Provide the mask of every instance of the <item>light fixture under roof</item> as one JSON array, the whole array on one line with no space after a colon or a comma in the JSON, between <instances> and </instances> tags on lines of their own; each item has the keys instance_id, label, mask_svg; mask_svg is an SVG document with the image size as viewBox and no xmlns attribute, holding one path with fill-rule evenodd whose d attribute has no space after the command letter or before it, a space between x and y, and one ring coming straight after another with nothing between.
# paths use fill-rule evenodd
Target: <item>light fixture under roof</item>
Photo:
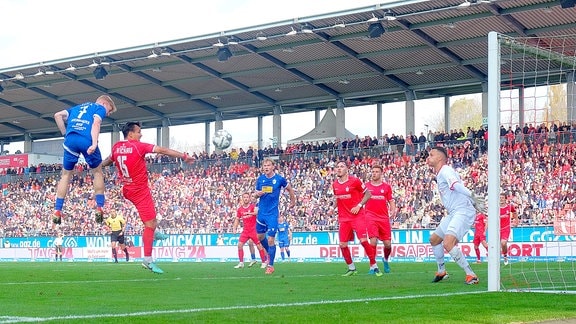
<instances>
[{"instance_id":1,"label":"light fixture under roof","mask_svg":"<svg viewBox=\"0 0 576 324\"><path fill-rule=\"evenodd\" d=\"M223 44L219 38L216 44L215 42L212 46L215 47L223 47L225 46L224 42Z\"/></svg>"},{"instance_id":2,"label":"light fixture under roof","mask_svg":"<svg viewBox=\"0 0 576 324\"><path fill-rule=\"evenodd\" d=\"M157 55L155 51L152 51L150 55L147 56L147 58L152 59L154 59L158 57L158 53Z\"/></svg>"},{"instance_id":3,"label":"light fixture under roof","mask_svg":"<svg viewBox=\"0 0 576 324\"><path fill-rule=\"evenodd\" d=\"M45 74L45 72L40 69L39 69L37 73L34 74L34 76L37 76L35 77L41 76Z\"/></svg>"},{"instance_id":4,"label":"light fixture under roof","mask_svg":"<svg viewBox=\"0 0 576 324\"><path fill-rule=\"evenodd\" d=\"M396 20L397 19L395 14L389 9L388 8L384 14L384 19L390 21Z\"/></svg>"},{"instance_id":5,"label":"light fixture under roof","mask_svg":"<svg viewBox=\"0 0 576 324\"><path fill-rule=\"evenodd\" d=\"M372 17L365 22L371 23L376 22L380 21L378 20L380 19L373 14L375 13L372 13Z\"/></svg>"},{"instance_id":6,"label":"light fixture under roof","mask_svg":"<svg viewBox=\"0 0 576 324\"><path fill-rule=\"evenodd\" d=\"M268 39L265 33L261 31L256 34L256 39L260 41L264 41Z\"/></svg>"},{"instance_id":7,"label":"light fixture under roof","mask_svg":"<svg viewBox=\"0 0 576 324\"><path fill-rule=\"evenodd\" d=\"M283 47L282 52L290 53L294 52L294 48L292 47L286 47L288 48L284 48Z\"/></svg>"},{"instance_id":8,"label":"light fixture under roof","mask_svg":"<svg viewBox=\"0 0 576 324\"><path fill-rule=\"evenodd\" d=\"M211 99L216 100L221 100L221 97L217 95L215 95L211 97Z\"/></svg>"},{"instance_id":9,"label":"light fixture under roof","mask_svg":"<svg viewBox=\"0 0 576 324\"><path fill-rule=\"evenodd\" d=\"M458 8L467 8L471 6L471 2L470 2L467 0L464 1L464 2L458 5Z\"/></svg>"},{"instance_id":10,"label":"light fixture under roof","mask_svg":"<svg viewBox=\"0 0 576 324\"><path fill-rule=\"evenodd\" d=\"M350 83L351 82L347 79L340 79L339 81L338 79L338 83L346 85Z\"/></svg>"},{"instance_id":11,"label":"light fixture under roof","mask_svg":"<svg viewBox=\"0 0 576 324\"><path fill-rule=\"evenodd\" d=\"M54 75L54 71L50 70L46 70L45 73L47 75Z\"/></svg>"},{"instance_id":12,"label":"light fixture under roof","mask_svg":"<svg viewBox=\"0 0 576 324\"><path fill-rule=\"evenodd\" d=\"M280 88L278 87L273 91L276 92L278 93L284 91Z\"/></svg>"},{"instance_id":13,"label":"light fixture under roof","mask_svg":"<svg viewBox=\"0 0 576 324\"><path fill-rule=\"evenodd\" d=\"M99 65L99 64L95 62L95 60L93 60L93 62L87 67L98 67Z\"/></svg>"},{"instance_id":14,"label":"light fixture under roof","mask_svg":"<svg viewBox=\"0 0 576 324\"><path fill-rule=\"evenodd\" d=\"M76 70L76 66L75 68L71 63L69 67L64 70L69 71L74 71Z\"/></svg>"},{"instance_id":15,"label":"light fixture under roof","mask_svg":"<svg viewBox=\"0 0 576 324\"><path fill-rule=\"evenodd\" d=\"M230 45L235 45L239 44L239 39L233 36L232 36L228 38L228 40L227 44Z\"/></svg>"},{"instance_id":16,"label":"light fixture under roof","mask_svg":"<svg viewBox=\"0 0 576 324\"><path fill-rule=\"evenodd\" d=\"M423 75L424 73L425 72L420 69L419 69L414 73L418 75Z\"/></svg>"},{"instance_id":17,"label":"light fixture under roof","mask_svg":"<svg viewBox=\"0 0 576 324\"><path fill-rule=\"evenodd\" d=\"M305 34L310 34L314 33L313 28L310 24L306 23L301 25L301 32Z\"/></svg>"},{"instance_id":18,"label":"light fixture under roof","mask_svg":"<svg viewBox=\"0 0 576 324\"><path fill-rule=\"evenodd\" d=\"M25 78L23 74L19 72L20 73L18 73L13 77L17 80L21 80Z\"/></svg>"},{"instance_id":19,"label":"light fixture under roof","mask_svg":"<svg viewBox=\"0 0 576 324\"><path fill-rule=\"evenodd\" d=\"M345 28L346 26L344 22L340 19L339 18L333 26L333 28Z\"/></svg>"},{"instance_id":20,"label":"light fixture under roof","mask_svg":"<svg viewBox=\"0 0 576 324\"><path fill-rule=\"evenodd\" d=\"M297 32L292 26L291 29L287 34L286 32L286 36L293 36L297 34Z\"/></svg>"}]
</instances>

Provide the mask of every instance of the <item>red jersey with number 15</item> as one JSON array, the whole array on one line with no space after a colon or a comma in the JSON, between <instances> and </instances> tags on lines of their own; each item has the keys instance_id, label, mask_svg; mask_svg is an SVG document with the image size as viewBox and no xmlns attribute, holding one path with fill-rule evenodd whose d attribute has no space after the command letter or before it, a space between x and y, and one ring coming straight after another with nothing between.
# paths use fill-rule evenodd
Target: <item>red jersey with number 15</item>
<instances>
[{"instance_id":1,"label":"red jersey with number 15","mask_svg":"<svg viewBox=\"0 0 576 324\"><path fill-rule=\"evenodd\" d=\"M361 202L366 189L360 179L349 175L347 181L343 182L336 180L333 183L333 190L337 203L339 221L350 221L354 219L358 216L364 216L364 208L361 208L358 214L354 214L350 211Z\"/></svg>"},{"instance_id":2,"label":"red jersey with number 15","mask_svg":"<svg viewBox=\"0 0 576 324\"><path fill-rule=\"evenodd\" d=\"M133 140L128 140L126 141L118 141L112 148L112 159L118 170L119 174L122 178L123 183L125 188L135 188L148 187L148 175L145 157L147 153L153 153L155 145Z\"/></svg>"}]
</instances>

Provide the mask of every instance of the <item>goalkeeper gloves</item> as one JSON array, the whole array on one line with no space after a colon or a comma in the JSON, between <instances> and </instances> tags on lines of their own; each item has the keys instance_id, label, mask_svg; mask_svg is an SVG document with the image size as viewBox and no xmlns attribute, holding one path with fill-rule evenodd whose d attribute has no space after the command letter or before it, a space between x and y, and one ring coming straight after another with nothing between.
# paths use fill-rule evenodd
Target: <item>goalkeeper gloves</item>
<instances>
[{"instance_id":1,"label":"goalkeeper gloves","mask_svg":"<svg viewBox=\"0 0 576 324\"><path fill-rule=\"evenodd\" d=\"M476 194L472 192L471 199L473 205L476 210L477 211L486 214L487 211L485 198L481 196L477 196Z\"/></svg>"}]
</instances>

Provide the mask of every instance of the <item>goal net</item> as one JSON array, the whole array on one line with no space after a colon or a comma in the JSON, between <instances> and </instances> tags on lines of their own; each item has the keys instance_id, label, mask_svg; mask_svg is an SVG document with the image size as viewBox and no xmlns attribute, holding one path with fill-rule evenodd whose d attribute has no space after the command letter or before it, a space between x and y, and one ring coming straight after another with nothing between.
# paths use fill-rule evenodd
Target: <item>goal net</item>
<instances>
[{"instance_id":1,"label":"goal net","mask_svg":"<svg viewBox=\"0 0 576 324\"><path fill-rule=\"evenodd\" d=\"M489 39L488 123L489 135L488 152L489 160L488 171L488 238L489 242L488 259L489 290L560 292L576 293L576 149L576 35L541 37L512 37L490 32ZM503 192L508 202L516 208L519 223L512 225L508 246L506 263L500 247L500 207L499 196ZM495 155L500 159L490 159Z\"/></svg>"}]
</instances>

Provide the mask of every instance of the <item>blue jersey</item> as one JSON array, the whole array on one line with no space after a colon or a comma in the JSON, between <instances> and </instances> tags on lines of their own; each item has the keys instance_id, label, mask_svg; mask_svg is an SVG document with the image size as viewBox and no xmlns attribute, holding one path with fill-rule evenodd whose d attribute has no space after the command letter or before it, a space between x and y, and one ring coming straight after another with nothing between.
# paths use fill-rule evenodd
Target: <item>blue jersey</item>
<instances>
[{"instance_id":1,"label":"blue jersey","mask_svg":"<svg viewBox=\"0 0 576 324\"><path fill-rule=\"evenodd\" d=\"M107 112L105 107L96 103L85 103L73 107L67 110L68 114L65 137L63 145L64 149L63 166L64 170L72 170L78 161L80 155L83 155L87 164L92 168L98 167L102 161L101 154L98 146L92 154L87 154L87 150L92 144L92 137L91 132L93 123L96 118L103 120L106 116Z\"/></svg>"},{"instance_id":2,"label":"blue jersey","mask_svg":"<svg viewBox=\"0 0 576 324\"><path fill-rule=\"evenodd\" d=\"M256 184L256 190L265 192L259 199L258 208L258 219L271 217L277 218L279 213L279 198L283 188L285 188L288 184L287 180L279 174L275 174L269 178L263 174L258 177Z\"/></svg>"},{"instance_id":3,"label":"blue jersey","mask_svg":"<svg viewBox=\"0 0 576 324\"><path fill-rule=\"evenodd\" d=\"M277 230L278 235L278 239L280 247L289 246L290 241L289 236L290 227L288 222L284 221L284 222L278 224L278 232Z\"/></svg>"},{"instance_id":4,"label":"blue jersey","mask_svg":"<svg viewBox=\"0 0 576 324\"><path fill-rule=\"evenodd\" d=\"M92 126L97 115L102 121L106 116L106 108L99 104L90 102L75 106L67 110L68 112L66 136L73 133L89 138L91 141L91 132Z\"/></svg>"}]
</instances>

